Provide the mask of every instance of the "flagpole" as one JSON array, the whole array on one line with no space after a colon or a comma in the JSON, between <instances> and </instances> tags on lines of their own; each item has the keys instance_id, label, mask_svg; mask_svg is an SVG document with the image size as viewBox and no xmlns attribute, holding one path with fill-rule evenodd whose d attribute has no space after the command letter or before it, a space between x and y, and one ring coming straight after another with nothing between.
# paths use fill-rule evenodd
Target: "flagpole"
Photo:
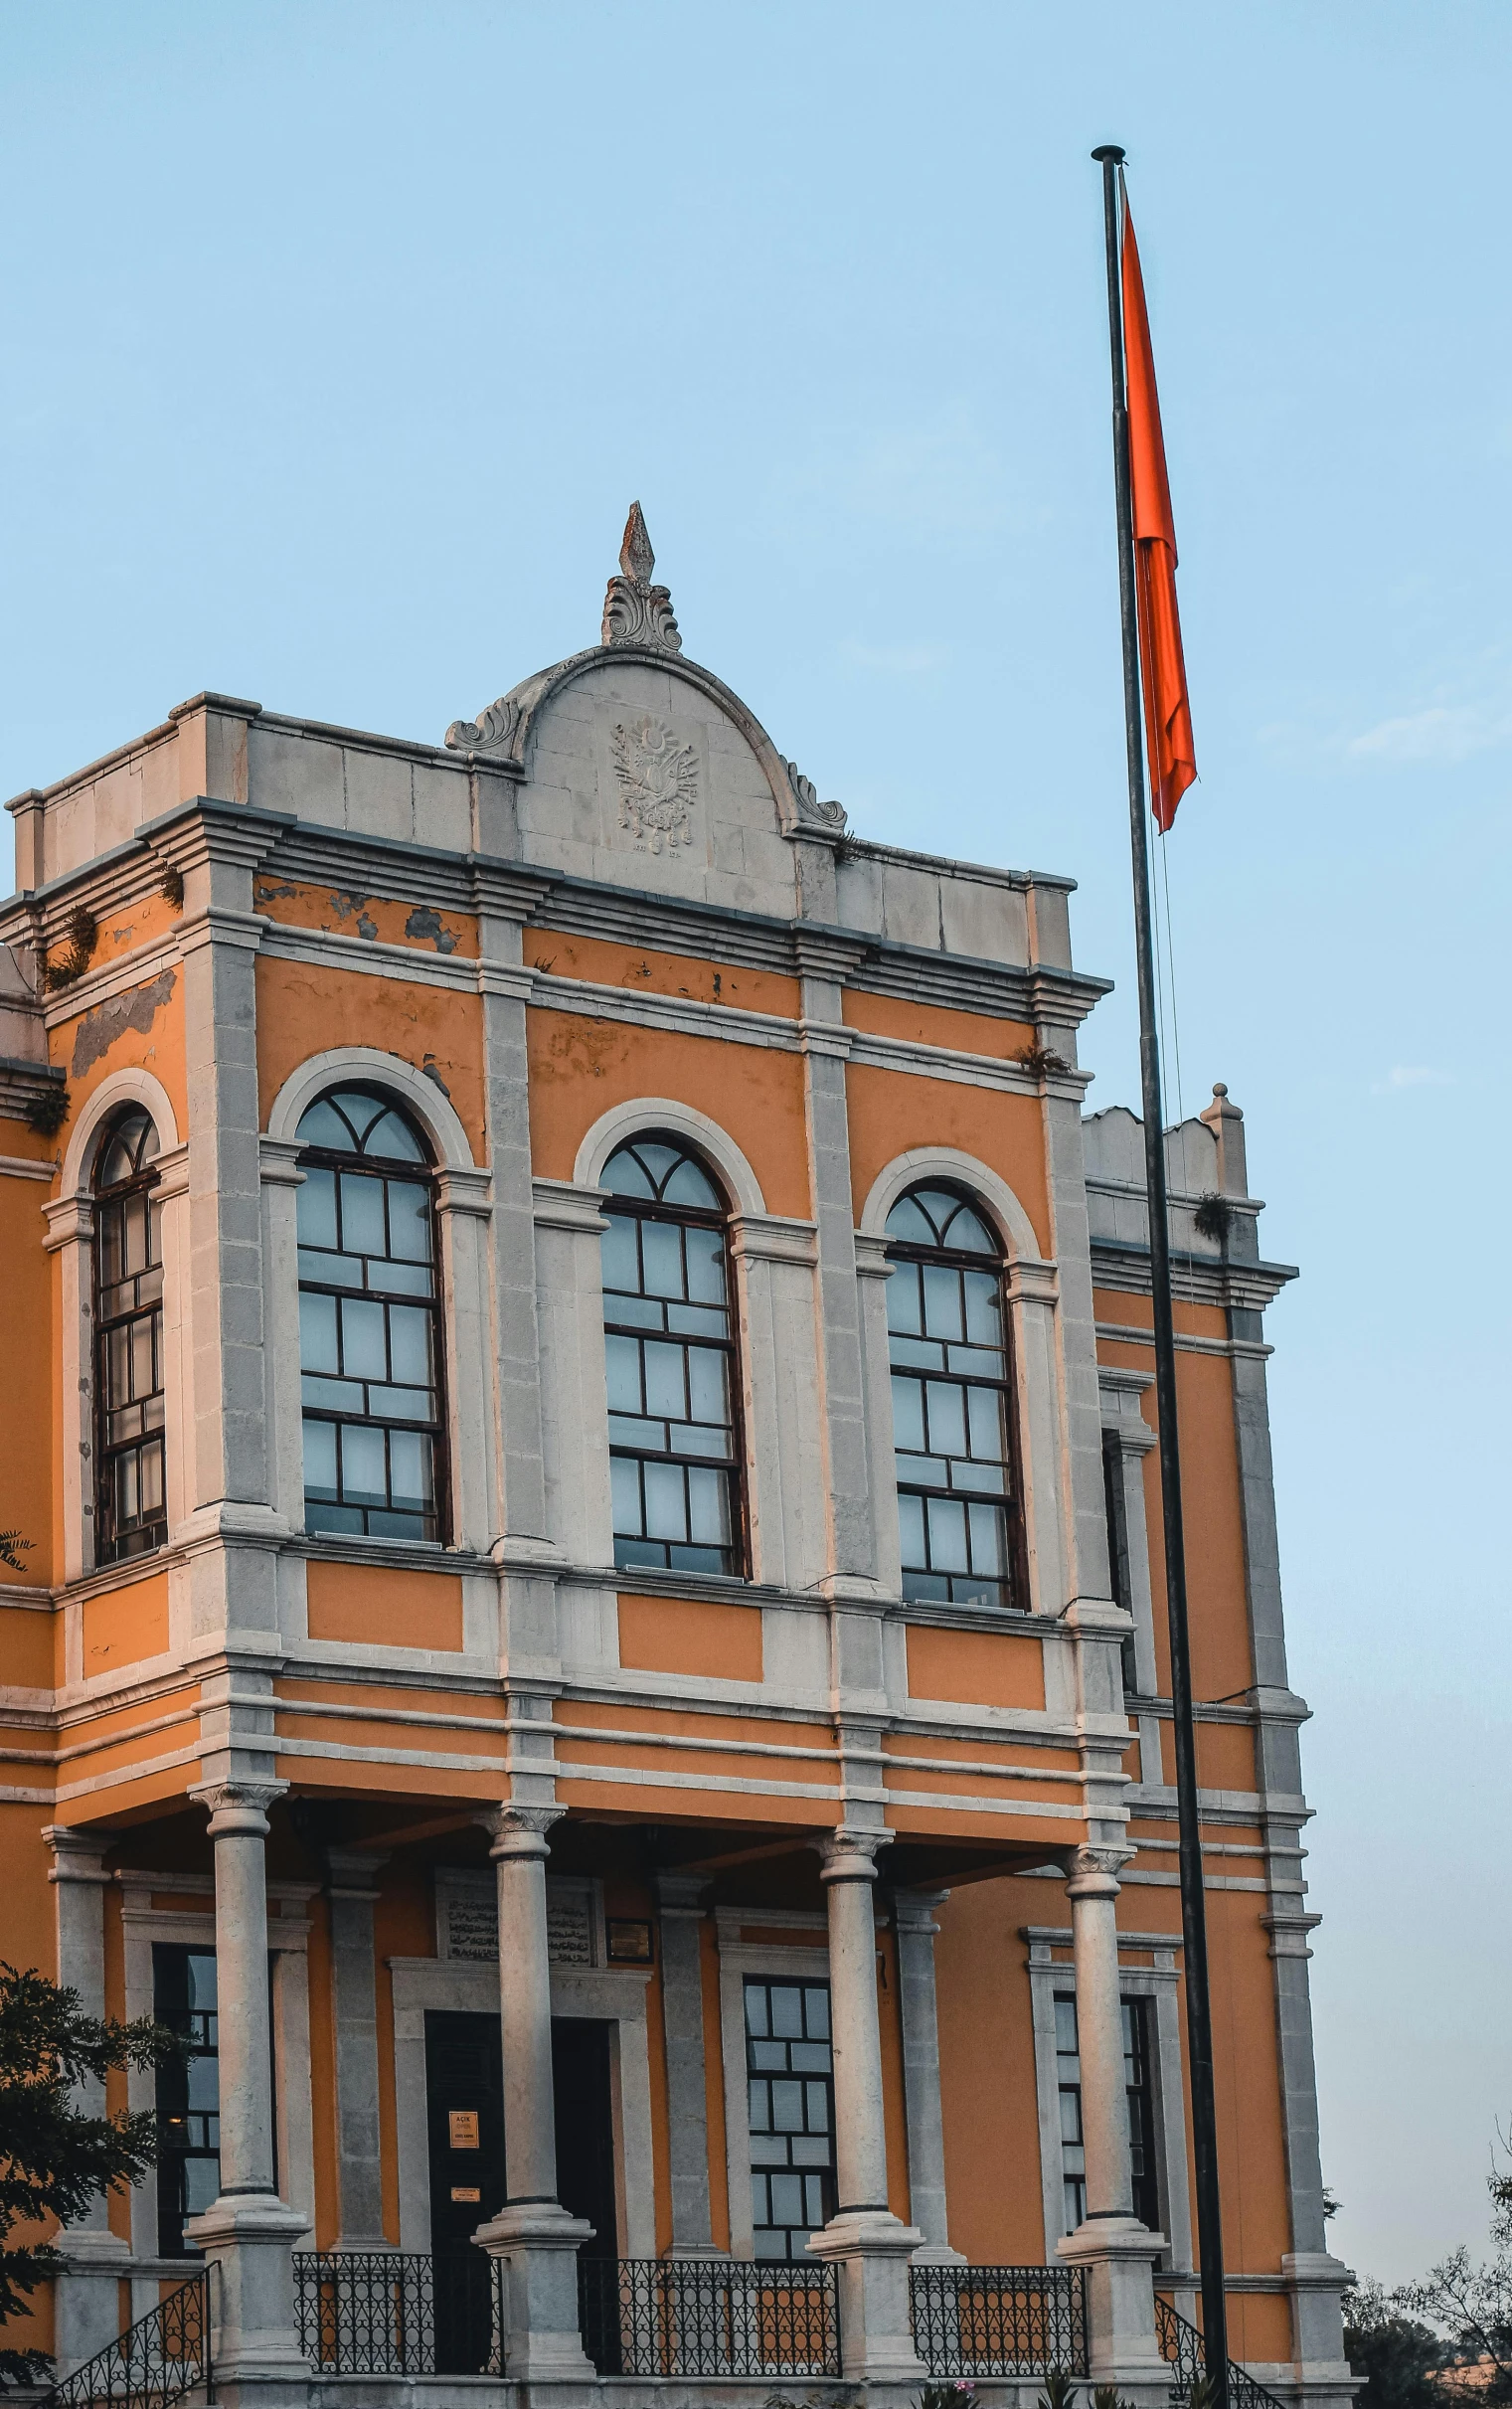
<instances>
[{"instance_id":1,"label":"flagpole","mask_svg":"<svg viewBox=\"0 0 1512 2409\"><path fill-rule=\"evenodd\" d=\"M1117 536L1125 723L1140 1029L1141 1074L1165 1568L1174 1732L1190 2090L1206 2369L1213 2384L1212 2409L1228 2409L1228 2353L1208 1965L1189 1644L1163 1118L1153 953L1122 304L1117 182L1125 154L1119 146L1103 145L1091 154L1102 168L1112 385Z\"/></svg>"}]
</instances>

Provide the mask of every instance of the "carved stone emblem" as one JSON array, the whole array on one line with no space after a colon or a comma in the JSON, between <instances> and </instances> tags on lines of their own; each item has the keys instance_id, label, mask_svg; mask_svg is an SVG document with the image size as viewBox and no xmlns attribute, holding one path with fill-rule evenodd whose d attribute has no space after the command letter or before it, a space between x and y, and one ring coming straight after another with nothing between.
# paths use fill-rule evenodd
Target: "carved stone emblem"
<instances>
[{"instance_id":1,"label":"carved stone emblem","mask_svg":"<svg viewBox=\"0 0 1512 2409\"><path fill-rule=\"evenodd\" d=\"M671 727L648 711L629 723L616 724L610 731L615 773L620 788L620 824L631 832L634 843L658 855L692 843L692 812L698 798L698 767L694 747L679 745Z\"/></svg>"},{"instance_id":2,"label":"carved stone emblem","mask_svg":"<svg viewBox=\"0 0 1512 2409\"><path fill-rule=\"evenodd\" d=\"M605 646L633 644L678 653L683 644L672 609L669 589L649 583L655 560L639 502L633 503L626 523L619 556L621 575L610 579L606 592L600 639Z\"/></svg>"}]
</instances>

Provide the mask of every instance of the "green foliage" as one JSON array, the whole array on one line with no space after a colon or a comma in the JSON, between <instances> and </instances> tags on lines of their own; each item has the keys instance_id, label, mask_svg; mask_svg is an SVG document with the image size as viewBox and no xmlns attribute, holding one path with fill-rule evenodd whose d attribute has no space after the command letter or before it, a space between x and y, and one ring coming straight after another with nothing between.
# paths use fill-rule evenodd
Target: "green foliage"
<instances>
[{"instance_id":1,"label":"green foliage","mask_svg":"<svg viewBox=\"0 0 1512 2409\"><path fill-rule=\"evenodd\" d=\"M1077 2386L1076 2379L1070 2371L1061 2367L1055 2367L1047 2371L1043 2379L1043 2388L1037 2403L1037 2409L1074 2409Z\"/></svg>"},{"instance_id":2,"label":"green foliage","mask_svg":"<svg viewBox=\"0 0 1512 2409\"><path fill-rule=\"evenodd\" d=\"M1390 2296L1393 2310L1426 2321L1447 2344L1440 2365L1489 2365L1489 2381L1477 2388L1477 2399L1489 2409L1512 2403L1512 2169L1494 2164L1486 2184L1492 2205L1490 2261L1475 2265L1463 2244L1430 2269L1422 2281L1402 2286ZM1508 2145L1498 2133L1503 2159L1508 2155Z\"/></svg>"},{"instance_id":3,"label":"green foliage","mask_svg":"<svg viewBox=\"0 0 1512 2409\"><path fill-rule=\"evenodd\" d=\"M1440 2398L1434 2379L1447 2354L1444 2344L1426 2324L1404 2313L1396 2297L1387 2295L1380 2284L1368 2281L1348 2288L1342 2298L1345 2354L1355 2372L1365 2379L1357 2398L1357 2409L1437 2409Z\"/></svg>"},{"instance_id":4,"label":"green foliage","mask_svg":"<svg viewBox=\"0 0 1512 2409\"><path fill-rule=\"evenodd\" d=\"M917 2397L916 2409L971 2409L974 2401L975 2385L969 2378L927 2383Z\"/></svg>"},{"instance_id":5,"label":"green foliage","mask_svg":"<svg viewBox=\"0 0 1512 2409\"><path fill-rule=\"evenodd\" d=\"M71 1108L71 1098L66 1084L59 1083L52 1085L29 1101L25 1109L25 1120L33 1130L44 1136L56 1136L68 1118Z\"/></svg>"},{"instance_id":6,"label":"green foliage","mask_svg":"<svg viewBox=\"0 0 1512 2409\"><path fill-rule=\"evenodd\" d=\"M14 2227L75 2220L99 2193L136 2181L156 2157L155 2120L151 2113L97 2117L81 2112L70 2095L86 2077L102 2082L109 2070L157 2064L182 2049L177 2036L146 2018L128 2025L82 2015L77 1994L36 1973L0 1963L0 2324L24 2315L36 2285L59 2266L59 2254L50 2243L8 2242ZM0 2348L0 2385L38 2382L50 2371L47 2354L37 2350Z\"/></svg>"},{"instance_id":7,"label":"green foliage","mask_svg":"<svg viewBox=\"0 0 1512 2409\"><path fill-rule=\"evenodd\" d=\"M1092 2396L1092 2409L1133 2409L1133 2404L1119 2394L1115 2385L1099 2385L1093 2389Z\"/></svg>"}]
</instances>

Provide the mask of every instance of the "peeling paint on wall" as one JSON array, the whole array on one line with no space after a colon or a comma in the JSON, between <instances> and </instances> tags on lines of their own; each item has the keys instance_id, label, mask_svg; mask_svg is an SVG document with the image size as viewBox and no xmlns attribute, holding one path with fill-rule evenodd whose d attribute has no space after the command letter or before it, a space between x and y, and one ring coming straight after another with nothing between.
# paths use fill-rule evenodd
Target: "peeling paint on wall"
<instances>
[{"instance_id":1,"label":"peeling paint on wall","mask_svg":"<svg viewBox=\"0 0 1512 2409\"><path fill-rule=\"evenodd\" d=\"M110 998L86 1012L77 1027L70 1072L78 1079L99 1062L117 1039L128 1031L147 1033L159 1008L173 997L176 984L176 970L166 967L149 983Z\"/></svg>"},{"instance_id":2,"label":"peeling paint on wall","mask_svg":"<svg viewBox=\"0 0 1512 2409\"><path fill-rule=\"evenodd\" d=\"M416 907L410 914L405 925L405 934L413 939L433 941L437 952L448 954L455 950L458 941L457 936L444 928L437 912L431 907Z\"/></svg>"}]
</instances>

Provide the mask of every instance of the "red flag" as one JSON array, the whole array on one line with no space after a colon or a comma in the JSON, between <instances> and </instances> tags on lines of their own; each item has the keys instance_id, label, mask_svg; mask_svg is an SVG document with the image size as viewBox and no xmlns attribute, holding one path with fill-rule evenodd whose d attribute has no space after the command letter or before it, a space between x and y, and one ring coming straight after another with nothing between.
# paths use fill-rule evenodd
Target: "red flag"
<instances>
[{"instance_id":1,"label":"red flag","mask_svg":"<svg viewBox=\"0 0 1512 2409\"><path fill-rule=\"evenodd\" d=\"M1124 195L1122 282L1137 615L1153 816L1162 832L1170 830L1181 796L1197 774L1175 585L1177 552L1149 328L1136 242Z\"/></svg>"}]
</instances>

